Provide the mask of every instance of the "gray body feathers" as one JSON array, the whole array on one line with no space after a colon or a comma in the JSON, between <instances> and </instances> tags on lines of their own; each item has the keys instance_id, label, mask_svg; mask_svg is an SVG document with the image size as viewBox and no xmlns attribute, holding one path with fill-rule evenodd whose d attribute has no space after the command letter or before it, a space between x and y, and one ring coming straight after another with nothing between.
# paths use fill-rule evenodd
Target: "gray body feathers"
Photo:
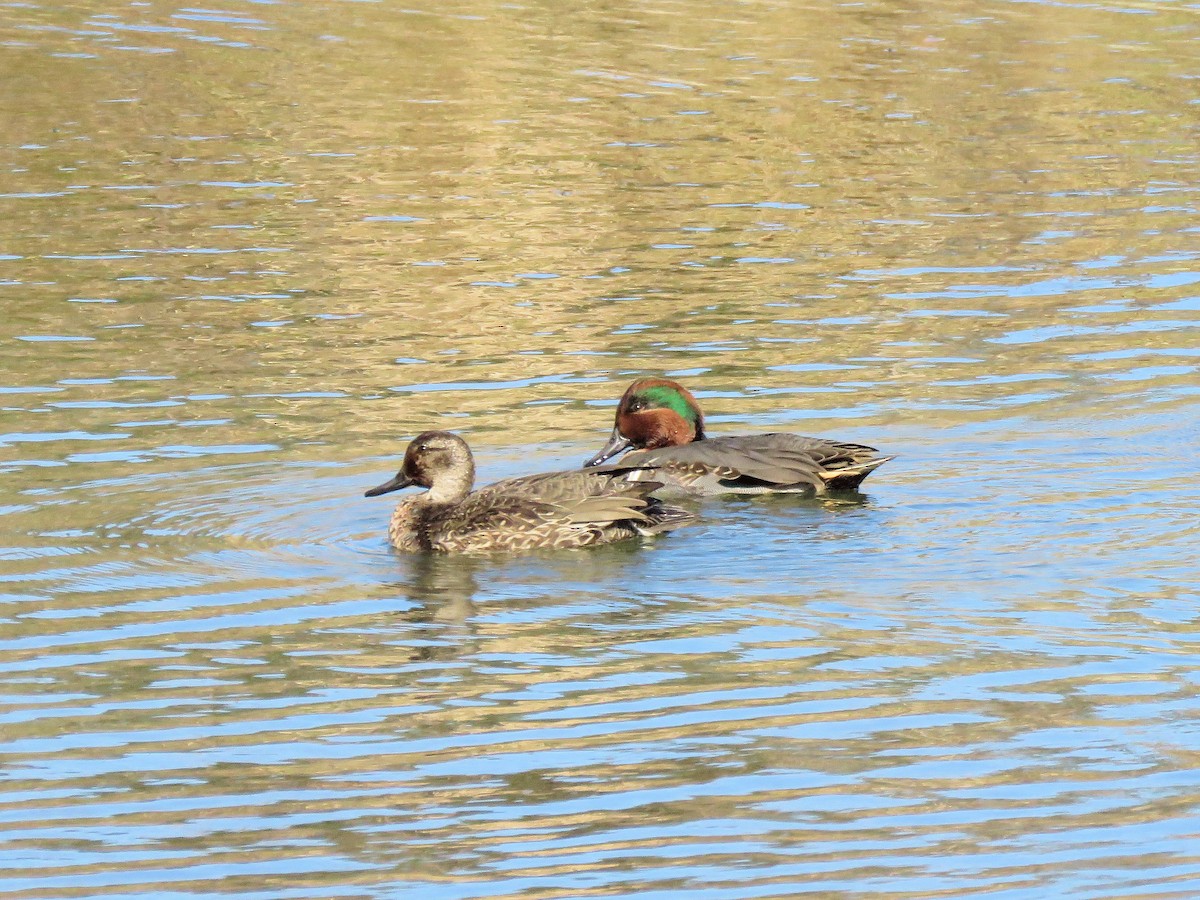
<instances>
[{"instance_id":1,"label":"gray body feathers","mask_svg":"<svg viewBox=\"0 0 1200 900\"><path fill-rule=\"evenodd\" d=\"M868 446L783 433L767 433L712 438L676 446L627 452L621 459L621 465L640 465L654 467L655 477L668 483L661 494L672 491L707 494L724 493L795 493L822 494L832 490L852 490L876 468L892 458L880 456L876 449Z\"/></svg>"}]
</instances>

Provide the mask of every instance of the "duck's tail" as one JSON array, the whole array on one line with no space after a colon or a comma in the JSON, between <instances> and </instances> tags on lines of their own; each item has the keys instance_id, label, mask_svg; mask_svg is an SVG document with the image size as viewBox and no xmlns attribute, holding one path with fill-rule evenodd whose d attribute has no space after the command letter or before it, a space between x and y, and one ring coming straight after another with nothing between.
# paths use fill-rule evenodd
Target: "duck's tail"
<instances>
[{"instance_id":1,"label":"duck's tail","mask_svg":"<svg viewBox=\"0 0 1200 900\"><path fill-rule=\"evenodd\" d=\"M818 473L824 484L826 490L855 490L865 478L878 467L895 458L893 455L869 460L840 468L822 471Z\"/></svg>"},{"instance_id":2,"label":"duck's tail","mask_svg":"<svg viewBox=\"0 0 1200 900\"><path fill-rule=\"evenodd\" d=\"M653 497L648 497L646 506L641 510L645 520L631 522L641 535L652 535L671 530L694 522L697 518L695 514L685 509L664 503Z\"/></svg>"}]
</instances>

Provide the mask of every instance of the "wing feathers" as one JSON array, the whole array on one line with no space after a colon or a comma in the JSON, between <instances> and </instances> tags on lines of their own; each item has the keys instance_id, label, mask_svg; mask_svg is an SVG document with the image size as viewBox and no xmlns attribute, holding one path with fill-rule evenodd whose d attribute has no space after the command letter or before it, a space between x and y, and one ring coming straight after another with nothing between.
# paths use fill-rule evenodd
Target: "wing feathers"
<instances>
[{"instance_id":1,"label":"wing feathers","mask_svg":"<svg viewBox=\"0 0 1200 900\"><path fill-rule=\"evenodd\" d=\"M650 466L659 466L683 483L697 484L706 480L728 490L816 490L853 488L872 471L892 457L880 457L878 451L865 445L832 441L783 433L721 437L655 450L636 451L625 456L622 461Z\"/></svg>"}]
</instances>

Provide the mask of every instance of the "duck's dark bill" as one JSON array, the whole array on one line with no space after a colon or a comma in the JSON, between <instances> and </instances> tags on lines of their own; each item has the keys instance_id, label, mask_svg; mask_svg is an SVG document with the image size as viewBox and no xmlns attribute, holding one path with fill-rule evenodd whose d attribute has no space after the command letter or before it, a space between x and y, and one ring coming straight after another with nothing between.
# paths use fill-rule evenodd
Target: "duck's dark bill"
<instances>
[{"instance_id":1,"label":"duck's dark bill","mask_svg":"<svg viewBox=\"0 0 1200 900\"><path fill-rule=\"evenodd\" d=\"M618 429L614 429L609 441L600 451L584 463L584 467L590 467L599 465L619 453L630 445L630 440L621 435Z\"/></svg>"},{"instance_id":2,"label":"duck's dark bill","mask_svg":"<svg viewBox=\"0 0 1200 900\"><path fill-rule=\"evenodd\" d=\"M373 497L378 496L404 488L412 484L411 480L399 474L387 482L365 492L365 497Z\"/></svg>"}]
</instances>

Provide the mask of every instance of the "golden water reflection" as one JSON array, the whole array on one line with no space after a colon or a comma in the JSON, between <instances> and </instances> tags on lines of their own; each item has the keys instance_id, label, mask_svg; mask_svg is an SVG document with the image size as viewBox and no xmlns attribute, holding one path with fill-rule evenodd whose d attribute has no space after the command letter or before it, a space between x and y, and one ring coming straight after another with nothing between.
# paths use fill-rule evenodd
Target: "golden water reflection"
<instances>
[{"instance_id":1,"label":"golden water reflection","mask_svg":"<svg viewBox=\"0 0 1200 900\"><path fill-rule=\"evenodd\" d=\"M1200 893L1195 836L1194 465L1197 330L1195 10L1171 4L673 2L495 5L449 4L13 5L0 21L0 299L0 518L0 647L5 889L25 898L220 892L231 897L436 896L453 897L714 896L1181 896ZM776 500L714 504L697 526L648 544L500 562L401 558L383 545L387 506L360 499L415 432L438 426L467 432L486 479L580 463L609 428L615 399L634 376L664 371L695 387L716 432L791 429L869 442L896 454L854 506Z\"/></svg>"}]
</instances>

